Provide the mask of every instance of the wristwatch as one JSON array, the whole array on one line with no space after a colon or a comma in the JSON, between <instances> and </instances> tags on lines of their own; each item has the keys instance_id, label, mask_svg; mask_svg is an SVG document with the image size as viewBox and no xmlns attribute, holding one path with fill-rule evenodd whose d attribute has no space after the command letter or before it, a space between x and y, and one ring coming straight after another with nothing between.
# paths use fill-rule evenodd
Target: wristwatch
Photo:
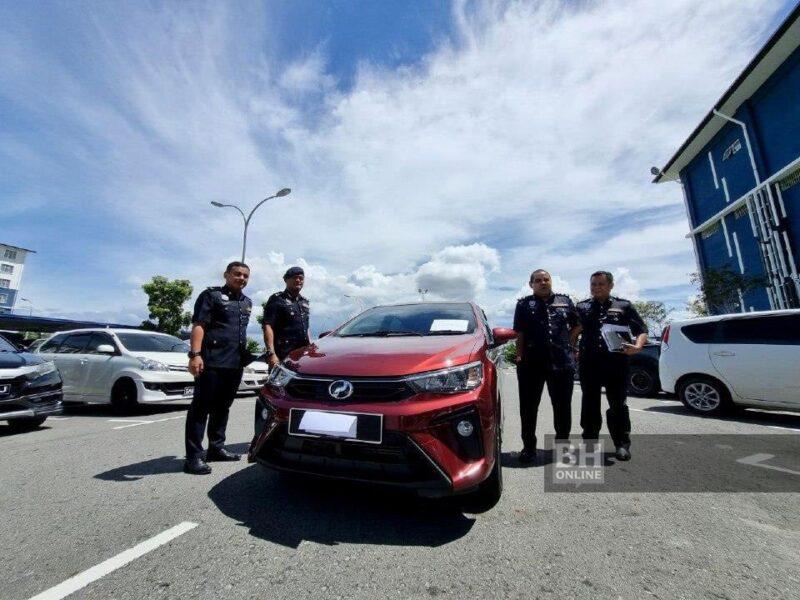
<instances>
[{"instance_id":1,"label":"wristwatch","mask_svg":"<svg viewBox=\"0 0 800 600\"><path fill-rule=\"evenodd\" d=\"M274 355L274 351L269 348L265 348L265 350L264 355L268 358Z\"/></svg>"},{"instance_id":2,"label":"wristwatch","mask_svg":"<svg viewBox=\"0 0 800 600\"><path fill-rule=\"evenodd\" d=\"M201 352L199 351L196 352L191 350L188 353L188 354L189 359L192 359L201 355Z\"/></svg>"}]
</instances>

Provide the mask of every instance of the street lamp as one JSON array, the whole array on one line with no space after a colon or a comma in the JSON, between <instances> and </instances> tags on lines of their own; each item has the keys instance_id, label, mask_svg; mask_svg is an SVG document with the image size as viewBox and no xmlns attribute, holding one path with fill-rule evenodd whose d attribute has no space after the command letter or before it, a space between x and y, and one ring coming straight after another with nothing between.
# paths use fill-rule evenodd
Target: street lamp
<instances>
[{"instance_id":1,"label":"street lamp","mask_svg":"<svg viewBox=\"0 0 800 600\"><path fill-rule=\"evenodd\" d=\"M216 207L228 207L236 209L242 216L244 223L242 255L242 262L244 262L245 258L247 238L247 232L250 220L258 208L267 201L276 197L283 197L289 195L292 191L288 188L283 188L273 195L262 200L250 211L249 215L245 216L244 212L238 206L230 204L225 204L215 201L211 201L211 204Z\"/></svg>"},{"instance_id":2,"label":"street lamp","mask_svg":"<svg viewBox=\"0 0 800 600\"><path fill-rule=\"evenodd\" d=\"M29 317L32 316L33 304L30 300L26 298L20 297L19 300L21 301L28 302L29 304Z\"/></svg>"}]
</instances>

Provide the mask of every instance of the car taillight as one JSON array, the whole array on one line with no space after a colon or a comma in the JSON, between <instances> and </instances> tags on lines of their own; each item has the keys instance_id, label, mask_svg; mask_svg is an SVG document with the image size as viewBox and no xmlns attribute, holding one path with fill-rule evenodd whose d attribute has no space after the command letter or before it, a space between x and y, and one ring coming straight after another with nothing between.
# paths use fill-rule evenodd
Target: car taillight
<instances>
[{"instance_id":1,"label":"car taillight","mask_svg":"<svg viewBox=\"0 0 800 600\"><path fill-rule=\"evenodd\" d=\"M671 326L667 325L662 334L662 345L667 346L669 341L669 337Z\"/></svg>"}]
</instances>

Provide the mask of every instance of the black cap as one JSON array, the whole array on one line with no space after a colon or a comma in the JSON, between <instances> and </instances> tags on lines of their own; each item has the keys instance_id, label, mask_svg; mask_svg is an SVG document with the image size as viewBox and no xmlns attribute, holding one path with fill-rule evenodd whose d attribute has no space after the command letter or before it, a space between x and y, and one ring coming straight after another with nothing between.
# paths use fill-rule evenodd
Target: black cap
<instances>
[{"instance_id":1,"label":"black cap","mask_svg":"<svg viewBox=\"0 0 800 600\"><path fill-rule=\"evenodd\" d=\"M294 277L298 275L304 275L304 271L301 267L295 266L288 269L283 277L284 279L288 279Z\"/></svg>"}]
</instances>

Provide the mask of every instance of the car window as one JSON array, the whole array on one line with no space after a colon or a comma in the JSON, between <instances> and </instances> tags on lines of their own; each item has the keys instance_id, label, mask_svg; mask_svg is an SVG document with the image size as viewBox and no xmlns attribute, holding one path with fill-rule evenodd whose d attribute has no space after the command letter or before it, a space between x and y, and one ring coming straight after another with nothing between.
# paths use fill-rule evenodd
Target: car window
<instances>
[{"instance_id":1,"label":"car window","mask_svg":"<svg viewBox=\"0 0 800 600\"><path fill-rule=\"evenodd\" d=\"M157 333L117 333L117 337L123 346L130 352L176 352L185 353L189 351L189 347L186 342L174 336Z\"/></svg>"},{"instance_id":2,"label":"car window","mask_svg":"<svg viewBox=\"0 0 800 600\"><path fill-rule=\"evenodd\" d=\"M56 352L59 346L67 336L66 334L59 334L54 336L45 342L41 347L39 351L41 353L51 353Z\"/></svg>"},{"instance_id":3,"label":"car window","mask_svg":"<svg viewBox=\"0 0 800 600\"><path fill-rule=\"evenodd\" d=\"M0 352L17 352L18 350L12 343L7 340L2 336L0 336Z\"/></svg>"},{"instance_id":4,"label":"car window","mask_svg":"<svg viewBox=\"0 0 800 600\"><path fill-rule=\"evenodd\" d=\"M117 347L115 342L110 335L103 333L94 333L84 351L85 353L92 354L99 354L97 348L101 345L110 345L116 349Z\"/></svg>"},{"instance_id":5,"label":"car window","mask_svg":"<svg viewBox=\"0 0 800 600\"><path fill-rule=\"evenodd\" d=\"M787 345L800 345L800 315L775 315L748 318L730 319L722 322L720 339L722 343L735 344L764 344Z\"/></svg>"},{"instance_id":6,"label":"car window","mask_svg":"<svg viewBox=\"0 0 800 600\"><path fill-rule=\"evenodd\" d=\"M82 353L84 349L87 345L91 336L90 332L89 333L77 334L69 335L59 347L57 353L62 354L71 354Z\"/></svg>"},{"instance_id":7,"label":"car window","mask_svg":"<svg viewBox=\"0 0 800 600\"><path fill-rule=\"evenodd\" d=\"M695 343L713 343L717 328L719 322L709 322L705 323L701 323L686 325L682 327L683 334L691 341Z\"/></svg>"}]
</instances>

